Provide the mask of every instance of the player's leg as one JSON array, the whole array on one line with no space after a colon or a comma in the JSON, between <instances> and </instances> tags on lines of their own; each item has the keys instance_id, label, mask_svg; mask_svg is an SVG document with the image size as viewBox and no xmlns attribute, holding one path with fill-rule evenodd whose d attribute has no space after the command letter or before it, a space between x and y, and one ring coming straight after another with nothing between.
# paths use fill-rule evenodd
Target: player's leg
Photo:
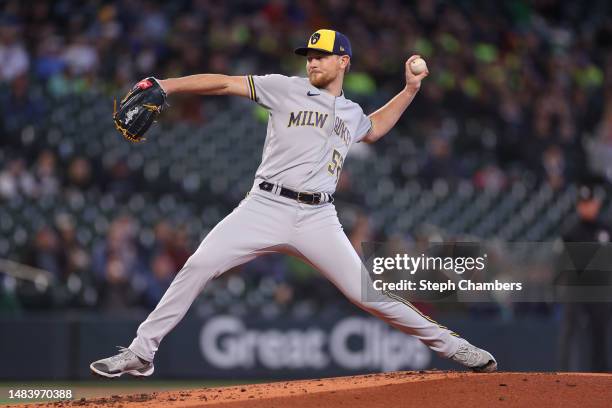
<instances>
[{"instance_id":1,"label":"player's leg","mask_svg":"<svg viewBox=\"0 0 612 408\"><path fill-rule=\"evenodd\" d=\"M382 301L366 302L362 297L362 262L344 233L339 223L333 206L327 206L316 211L305 211L310 214L305 216L299 231L294 237L292 242L302 257L320 271L352 302L366 311L384 320L401 331L416 337L441 356L461 360L468 360L469 365L462 361L457 361L472 368L487 364L493 358L490 354L471 345L452 331L422 314L408 302L394 301ZM491 364L488 369L494 369Z\"/></svg>"},{"instance_id":2,"label":"player's leg","mask_svg":"<svg viewBox=\"0 0 612 408\"><path fill-rule=\"evenodd\" d=\"M608 372L608 334L610 318L610 304L601 302L595 303L587 303L584 305L589 318L591 350L591 370L595 372Z\"/></svg>"},{"instance_id":3,"label":"player's leg","mask_svg":"<svg viewBox=\"0 0 612 408\"><path fill-rule=\"evenodd\" d=\"M580 332L583 331L579 324L583 317L584 311L581 303L568 303L563 305L560 329L559 348L559 360L560 370L565 371L571 371L574 367L573 361L575 361L575 351L577 348L573 347Z\"/></svg>"},{"instance_id":4,"label":"player's leg","mask_svg":"<svg viewBox=\"0 0 612 408\"><path fill-rule=\"evenodd\" d=\"M123 349L119 356L126 354L121 358L117 357L114 362L103 360L92 363L91 368L96 373L107 376L117 376L123 374L125 366L131 366L127 372L133 375L150 375L152 371L152 362L161 341L182 319L195 299L211 279L236 266L245 263L261 254L275 251L275 247L287 239L287 234L283 235L283 230L292 223L290 217L295 214L285 204L267 200L252 193L229 215L216 226L206 237L195 252L187 261L175 278L156 307L139 327L135 338L128 349ZM96 370L95 364L102 362L103 366Z\"/></svg>"}]
</instances>

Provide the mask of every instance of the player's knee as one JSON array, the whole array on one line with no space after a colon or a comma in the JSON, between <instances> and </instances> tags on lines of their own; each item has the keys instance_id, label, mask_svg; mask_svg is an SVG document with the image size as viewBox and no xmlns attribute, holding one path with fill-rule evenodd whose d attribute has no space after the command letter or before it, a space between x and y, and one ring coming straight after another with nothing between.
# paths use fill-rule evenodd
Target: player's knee
<instances>
[{"instance_id":1,"label":"player's knee","mask_svg":"<svg viewBox=\"0 0 612 408\"><path fill-rule=\"evenodd\" d=\"M375 304L379 302L373 302L369 299L368 295L363 293L360 287L352 287L350 288L344 288L343 293L348 300L359 307L363 309L374 309L381 306Z\"/></svg>"},{"instance_id":2,"label":"player's knee","mask_svg":"<svg viewBox=\"0 0 612 408\"><path fill-rule=\"evenodd\" d=\"M368 312L372 313L376 312L378 306L371 302L368 302L359 295L358 294L356 295L347 295L347 299L360 308Z\"/></svg>"},{"instance_id":3,"label":"player's knee","mask_svg":"<svg viewBox=\"0 0 612 408\"><path fill-rule=\"evenodd\" d=\"M352 302L365 311L376 316L388 316L393 314L393 302L382 302L378 301L374 302L365 300L360 297L355 298L351 300Z\"/></svg>"}]
</instances>

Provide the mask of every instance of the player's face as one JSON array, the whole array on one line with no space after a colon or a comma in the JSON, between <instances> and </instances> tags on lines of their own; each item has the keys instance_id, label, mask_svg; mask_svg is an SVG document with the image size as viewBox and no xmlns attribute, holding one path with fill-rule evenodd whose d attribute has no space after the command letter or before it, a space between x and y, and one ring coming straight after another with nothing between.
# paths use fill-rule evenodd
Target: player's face
<instances>
[{"instance_id":1,"label":"player's face","mask_svg":"<svg viewBox=\"0 0 612 408\"><path fill-rule=\"evenodd\" d=\"M342 72L348 60L348 56L341 56L315 51L308 51L306 68L309 79L312 85L319 88L324 88L336 79Z\"/></svg>"}]
</instances>

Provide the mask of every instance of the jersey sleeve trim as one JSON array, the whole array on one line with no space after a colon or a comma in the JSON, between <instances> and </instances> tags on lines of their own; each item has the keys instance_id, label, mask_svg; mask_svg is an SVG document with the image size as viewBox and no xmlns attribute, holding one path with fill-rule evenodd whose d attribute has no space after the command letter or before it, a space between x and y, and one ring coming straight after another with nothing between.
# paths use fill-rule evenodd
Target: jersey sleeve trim
<instances>
[{"instance_id":1,"label":"jersey sleeve trim","mask_svg":"<svg viewBox=\"0 0 612 408\"><path fill-rule=\"evenodd\" d=\"M373 122L370 116L369 119L370 125L367 131L363 137L362 138L368 135L373 129Z\"/></svg>"},{"instance_id":2,"label":"jersey sleeve trim","mask_svg":"<svg viewBox=\"0 0 612 408\"><path fill-rule=\"evenodd\" d=\"M361 142L366 136L372 132L373 128L373 123L372 119L368 116L370 126L369 127L367 131L356 140L357 143Z\"/></svg>"},{"instance_id":3,"label":"jersey sleeve trim","mask_svg":"<svg viewBox=\"0 0 612 408\"><path fill-rule=\"evenodd\" d=\"M254 101L257 101L257 99L254 82L253 77L252 75L248 75L247 77L249 89L249 98Z\"/></svg>"}]
</instances>

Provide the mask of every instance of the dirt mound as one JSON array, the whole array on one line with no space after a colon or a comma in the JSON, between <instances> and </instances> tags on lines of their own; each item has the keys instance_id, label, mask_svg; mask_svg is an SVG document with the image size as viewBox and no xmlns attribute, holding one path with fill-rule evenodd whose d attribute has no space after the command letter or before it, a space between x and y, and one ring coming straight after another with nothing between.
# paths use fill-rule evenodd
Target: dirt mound
<instances>
[{"instance_id":1,"label":"dirt mound","mask_svg":"<svg viewBox=\"0 0 612 408\"><path fill-rule=\"evenodd\" d=\"M179 391L161 392L120 396L116 395L106 398L39 404L38 407L62 407L93 406L122 408L143 407L204 407L219 406L225 408L259 408L288 407L294 408L311 407L322 408L326 407L381 408L410 406L423 407L499 406L508 407L541 406L586 407L605 407L612 401L612 374L569 373L504 373L482 374L458 372L421 371L417 372L401 372L321 379Z\"/></svg>"}]
</instances>

